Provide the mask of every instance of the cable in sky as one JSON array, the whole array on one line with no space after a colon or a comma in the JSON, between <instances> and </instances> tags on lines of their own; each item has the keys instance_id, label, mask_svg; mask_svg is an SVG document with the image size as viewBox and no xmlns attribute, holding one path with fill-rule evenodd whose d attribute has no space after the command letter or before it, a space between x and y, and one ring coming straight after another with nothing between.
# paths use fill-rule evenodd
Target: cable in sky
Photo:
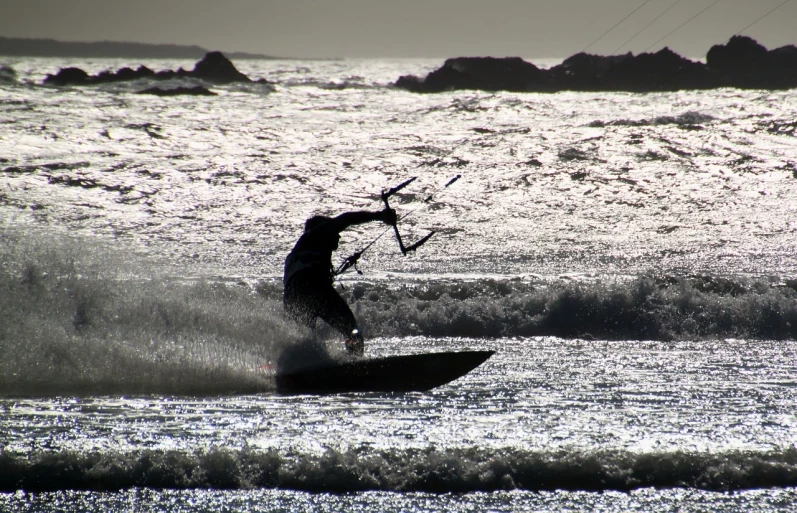
<instances>
[{"instance_id":1,"label":"cable in sky","mask_svg":"<svg viewBox=\"0 0 797 513\"><path fill-rule=\"evenodd\" d=\"M644 6L652 0L647 0L644 2L630 13L623 18L605 32L591 43L582 50L582 53L587 51L591 47L615 28Z\"/></svg>"},{"instance_id":2,"label":"cable in sky","mask_svg":"<svg viewBox=\"0 0 797 513\"><path fill-rule=\"evenodd\" d=\"M644 50L643 53L649 50L660 42L664 40L677 31L705 12L721 0L715 0L715 1L680 25L670 32L655 42Z\"/></svg>"},{"instance_id":3,"label":"cable in sky","mask_svg":"<svg viewBox=\"0 0 797 513\"><path fill-rule=\"evenodd\" d=\"M768 16L791 0L786 0L759 18L733 35L740 35L744 31L756 24L763 19Z\"/></svg>"},{"instance_id":4,"label":"cable in sky","mask_svg":"<svg viewBox=\"0 0 797 513\"><path fill-rule=\"evenodd\" d=\"M683 0L675 0L670 6L657 16L650 22L641 29L630 38L623 43L614 50L611 55L615 55L618 51L629 43L659 19L665 14L670 11L673 7Z\"/></svg>"}]
</instances>

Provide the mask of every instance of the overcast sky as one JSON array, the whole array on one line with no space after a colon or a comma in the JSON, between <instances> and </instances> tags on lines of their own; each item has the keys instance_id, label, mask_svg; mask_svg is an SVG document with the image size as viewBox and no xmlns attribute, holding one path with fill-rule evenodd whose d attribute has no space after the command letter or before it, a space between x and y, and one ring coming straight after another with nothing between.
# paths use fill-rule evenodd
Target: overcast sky
<instances>
[{"instance_id":1,"label":"overcast sky","mask_svg":"<svg viewBox=\"0 0 797 513\"><path fill-rule=\"evenodd\" d=\"M470 55L517 56L529 58L564 58L587 48L592 53L611 54L642 29L640 33L619 51L654 51L666 46L687 57L703 57L712 44L723 43L785 0L129 0L0 0L0 36L56 39L66 41L121 41L199 45L209 50L242 51L279 56L310 57L426 57L439 58ZM769 48L797 43L797 0L791 0L744 32ZM658 43L656 42L707 7L705 12ZM594 41L633 11L632 15L598 41Z\"/></svg>"}]
</instances>

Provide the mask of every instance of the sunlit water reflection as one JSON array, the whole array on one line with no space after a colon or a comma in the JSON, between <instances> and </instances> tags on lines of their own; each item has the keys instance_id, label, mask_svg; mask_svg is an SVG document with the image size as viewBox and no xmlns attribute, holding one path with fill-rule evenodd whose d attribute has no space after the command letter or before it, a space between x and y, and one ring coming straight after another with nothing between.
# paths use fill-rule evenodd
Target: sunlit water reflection
<instances>
[{"instance_id":1,"label":"sunlit water reflection","mask_svg":"<svg viewBox=\"0 0 797 513\"><path fill-rule=\"evenodd\" d=\"M0 510L70 511L117 509L276 511L527 511L595 510L774 511L794 508L797 427L794 335L797 331L795 234L797 147L794 143L795 91L726 90L651 94L597 93L532 94L460 92L420 96L390 87L400 74L422 74L440 64L435 61L243 61L238 69L272 84L212 87L219 96L163 98L133 94L148 83L57 89L36 85L60 67L75 64L91 72L143 63L156 70L194 64L174 61L11 59L19 81L0 84L0 202L2 273L0 464ZM286 397L272 394L268 379L252 370L304 335L281 316L279 277L283 260L309 214L380 208L379 192L412 176L419 179L394 199L407 240L438 232L416 255L400 257L391 234L381 238L359 263L364 276L345 275L346 294L369 336L369 356L486 348L498 351L486 364L451 384L426 393ZM338 256L342 259L383 232L367 224L347 234ZM458 174L463 178L417 212L421 200Z\"/></svg>"}]
</instances>

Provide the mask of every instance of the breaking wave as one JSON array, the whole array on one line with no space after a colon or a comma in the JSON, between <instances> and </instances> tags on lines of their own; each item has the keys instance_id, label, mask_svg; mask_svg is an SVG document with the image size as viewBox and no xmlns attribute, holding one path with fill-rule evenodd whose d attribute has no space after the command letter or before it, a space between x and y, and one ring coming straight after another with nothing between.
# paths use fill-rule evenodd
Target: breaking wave
<instances>
[{"instance_id":1,"label":"breaking wave","mask_svg":"<svg viewBox=\"0 0 797 513\"><path fill-rule=\"evenodd\" d=\"M642 276L612 283L559 281L539 284L507 280L480 280L469 282L430 283L394 288L384 285L357 285L349 292L356 312L367 332L393 336L423 335L428 336L500 337L556 336L566 338L582 338L650 340L678 340L698 338L747 338L780 340L797 338L797 280L773 281L734 279L700 275L696 276Z\"/></svg>"},{"instance_id":2,"label":"breaking wave","mask_svg":"<svg viewBox=\"0 0 797 513\"><path fill-rule=\"evenodd\" d=\"M168 90L182 88L204 87L214 91L218 90L223 91L246 93L258 95L266 95L272 93L277 89L272 84L259 82L243 83L235 83L222 86L196 78L187 77L164 80L149 79L143 78L130 81L115 82L86 86L76 86L81 88L92 87L110 93L134 93L149 89L157 89Z\"/></svg>"},{"instance_id":3,"label":"breaking wave","mask_svg":"<svg viewBox=\"0 0 797 513\"><path fill-rule=\"evenodd\" d=\"M277 81L276 84L283 87L313 87L321 89L333 90L354 89L383 89L388 87L388 85L365 82L362 77L350 77L350 78L337 81L328 80L306 79L294 79L283 81Z\"/></svg>"},{"instance_id":4,"label":"breaking wave","mask_svg":"<svg viewBox=\"0 0 797 513\"><path fill-rule=\"evenodd\" d=\"M504 490L628 491L648 487L662 488L683 487L722 491L757 488L797 486L797 450L791 448L781 451L732 451L713 454L698 452L635 453L622 451L568 451L544 452L515 449L436 448L375 450L363 448L340 450L329 449L319 454L285 454L276 449L266 451L214 449L193 452L150 450L127 452L82 452L63 451L22 455L0 451L0 491L117 490L139 487L162 489L230 489L271 488L340 493L374 490L405 492L459 493Z\"/></svg>"},{"instance_id":5,"label":"breaking wave","mask_svg":"<svg viewBox=\"0 0 797 513\"><path fill-rule=\"evenodd\" d=\"M713 122L717 119L710 115L692 111L688 111L677 116L659 116L652 119L643 119L635 120L623 119L607 122L599 120L594 121L588 125L594 127L617 126L644 126L667 125L675 125L683 127L695 127L704 124Z\"/></svg>"}]
</instances>

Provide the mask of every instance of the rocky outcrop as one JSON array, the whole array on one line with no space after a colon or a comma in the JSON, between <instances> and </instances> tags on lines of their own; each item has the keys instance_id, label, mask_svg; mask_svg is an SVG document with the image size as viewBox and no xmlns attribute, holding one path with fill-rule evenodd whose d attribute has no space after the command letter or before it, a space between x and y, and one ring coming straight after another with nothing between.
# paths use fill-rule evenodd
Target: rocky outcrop
<instances>
[{"instance_id":1,"label":"rocky outcrop","mask_svg":"<svg viewBox=\"0 0 797 513\"><path fill-rule=\"evenodd\" d=\"M142 79L166 80L180 78L196 79L215 84L226 84L238 82L252 82L247 76L239 72L229 60L220 52L209 52L201 60L197 62L192 71L187 71L182 68L175 70L154 71L143 65L134 70L128 67L122 68L114 72L110 71L104 71L94 75L90 75L83 70L75 67L63 68L55 75L49 74L44 80L44 84L57 86L76 85L90 85L137 80ZM262 78L258 83L267 83Z\"/></svg>"},{"instance_id":2,"label":"rocky outcrop","mask_svg":"<svg viewBox=\"0 0 797 513\"><path fill-rule=\"evenodd\" d=\"M0 83L11 83L17 81L17 76L16 72L12 67L0 64Z\"/></svg>"},{"instance_id":3,"label":"rocky outcrop","mask_svg":"<svg viewBox=\"0 0 797 513\"><path fill-rule=\"evenodd\" d=\"M80 68L74 67L70 67L66 68L61 68L57 74L55 75L48 74L44 81L45 84L56 85L84 85L90 82L91 78L89 74Z\"/></svg>"},{"instance_id":4,"label":"rocky outcrop","mask_svg":"<svg viewBox=\"0 0 797 513\"><path fill-rule=\"evenodd\" d=\"M191 75L206 81L218 84L225 84L237 82L252 82L249 78L237 70L229 59L228 59L219 51L207 53L201 60L196 63Z\"/></svg>"},{"instance_id":5,"label":"rocky outcrop","mask_svg":"<svg viewBox=\"0 0 797 513\"><path fill-rule=\"evenodd\" d=\"M574 91L620 91L647 92L726 87L781 89L797 87L797 47L788 46L769 51L749 37L735 36L725 45L716 45L708 52L706 64L685 58L666 48L654 53L602 56L580 53L572 56L550 70L543 70L519 58L472 57L447 59L442 67L424 77L401 76L394 86L417 92L437 92L462 89L493 91L539 92Z\"/></svg>"},{"instance_id":6,"label":"rocky outcrop","mask_svg":"<svg viewBox=\"0 0 797 513\"><path fill-rule=\"evenodd\" d=\"M549 90L610 91L659 91L702 88L710 81L712 73L701 63L684 58L667 48L655 53L645 53L635 56L629 53L624 55L607 57L580 53L568 58L561 64L549 69Z\"/></svg>"},{"instance_id":7,"label":"rocky outcrop","mask_svg":"<svg viewBox=\"0 0 797 513\"><path fill-rule=\"evenodd\" d=\"M777 89L797 87L797 48L793 45L784 46L770 51L751 38L743 36L734 36L724 45L714 45L706 55L706 63L708 67L721 73L730 87Z\"/></svg>"},{"instance_id":8,"label":"rocky outcrop","mask_svg":"<svg viewBox=\"0 0 797 513\"><path fill-rule=\"evenodd\" d=\"M491 91L503 90L516 91L526 91L538 86L545 79L542 71L534 65L517 57L503 58L464 57L446 60L442 67L430 73L425 80L412 79L415 77L401 77L396 85L407 89L425 92L438 92L455 89L477 89Z\"/></svg>"}]
</instances>

